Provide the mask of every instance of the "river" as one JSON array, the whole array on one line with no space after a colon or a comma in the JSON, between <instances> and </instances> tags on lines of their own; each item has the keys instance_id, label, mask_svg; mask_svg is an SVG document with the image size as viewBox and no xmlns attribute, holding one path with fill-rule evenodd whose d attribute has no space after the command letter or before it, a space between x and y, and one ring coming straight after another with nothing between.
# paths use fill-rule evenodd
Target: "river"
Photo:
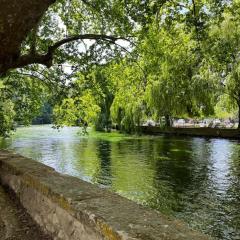
<instances>
[{"instance_id":1,"label":"river","mask_svg":"<svg viewBox=\"0 0 240 240\"><path fill-rule=\"evenodd\" d=\"M23 155L34 159L52 167L59 172L75 176L108 189L128 198L166 214L183 220L191 227L201 231L219 239L240 239L240 146L238 140L210 139L195 137L144 136L139 137L122 135L117 133L96 133L92 132L87 136L79 135L79 128L63 128L60 132L48 126L34 126L29 127L18 128L17 132L10 138L0 140L0 148L5 149L11 149Z\"/></svg>"}]
</instances>

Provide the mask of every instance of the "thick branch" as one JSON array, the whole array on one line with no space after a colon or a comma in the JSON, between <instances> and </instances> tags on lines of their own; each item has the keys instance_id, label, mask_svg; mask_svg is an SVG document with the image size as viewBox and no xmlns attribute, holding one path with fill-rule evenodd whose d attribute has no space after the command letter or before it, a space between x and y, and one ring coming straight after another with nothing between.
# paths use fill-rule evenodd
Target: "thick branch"
<instances>
[{"instance_id":1,"label":"thick branch","mask_svg":"<svg viewBox=\"0 0 240 240\"><path fill-rule=\"evenodd\" d=\"M44 65L48 67L51 67L52 65L52 57L50 55L46 54L42 55L35 53L36 54L23 55L20 57L13 63L9 66L6 68L8 68L7 70L11 69L20 68L24 67L31 64L40 64Z\"/></svg>"},{"instance_id":2,"label":"thick branch","mask_svg":"<svg viewBox=\"0 0 240 240\"><path fill-rule=\"evenodd\" d=\"M113 43L114 43L118 40L127 40L127 39L119 37L109 36L110 35L94 34L85 34L81 35L78 35L69 37L64 39L57 42L48 49L48 54L53 54L56 49L63 45L74 41L81 40L87 40L85 39L92 40L102 40L109 41Z\"/></svg>"},{"instance_id":3,"label":"thick branch","mask_svg":"<svg viewBox=\"0 0 240 240\"><path fill-rule=\"evenodd\" d=\"M48 68L52 66L53 57L55 52L57 49L65 44L75 41L88 39L89 40L100 40L107 41L114 44L116 41L122 39L122 40L126 40L128 39L113 36L96 34L82 34L84 35L79 35L68 37L57 42L48 48L48 50L46 54L42 54L32 53L25 55L23 55L18 58L13 62L11 62L11 64L4 66L6 68L2 69L0 67L0 75L6 73L9 69L20 68L24 67L31 64L40 64L44 65Z\"/></svg>"}]
</instances>

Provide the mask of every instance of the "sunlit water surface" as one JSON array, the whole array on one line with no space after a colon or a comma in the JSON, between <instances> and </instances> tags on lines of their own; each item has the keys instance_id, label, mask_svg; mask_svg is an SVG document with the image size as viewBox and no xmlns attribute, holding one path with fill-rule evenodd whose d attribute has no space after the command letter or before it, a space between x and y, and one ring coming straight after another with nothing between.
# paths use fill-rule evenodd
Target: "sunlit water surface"
<instances>
[{"instance_id":1,"label":"sunlit water surface","mask_svg":"<svg viewBox=\"0 0 240 240\"><path fill-rule=\"evenodd\" d=\"M238 141L234 141L222 139L209 139L194 137L175 137L163 136L153 137L149 136L139 137L132 137L115 134L102 134L92 133L88 136L80 136L77 128L64 128L59 132L48 126L36 126L27 128L19 128L11 138L0 141L0 147L12 149L21 154L50 166L62 173L69 174L111 190L121 195L172 216L182 219L192 227L220 239L240 239L240 146Z\"/></svg>"}]
</instances>

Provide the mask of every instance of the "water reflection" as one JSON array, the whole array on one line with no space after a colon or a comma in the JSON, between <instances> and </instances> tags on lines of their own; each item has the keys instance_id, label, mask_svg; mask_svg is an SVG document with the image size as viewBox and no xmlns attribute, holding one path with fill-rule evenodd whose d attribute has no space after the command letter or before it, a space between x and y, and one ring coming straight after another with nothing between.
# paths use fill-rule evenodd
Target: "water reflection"
<instances>
[{"instance_id":1,"label":"water reflection","mask_svg":"<svg viewBox=\"0 0 240 240\"><path fill-rule=\"evenodd\" d=\"M219 239L240 239L240 146L238 142L220 139L212 139L177 137L159 137L125 138L115 141L110 138L80 137L75 128L65 128L60 133L48 128L33 127L20 129L13 138L1 142L1 148L12 148L23 155L28 156L55 168L59 172L70 174L99 185L157 210L184 220L192 227L207 233Z\"/></svg>"},{"instance_id":2,"label":"water reflection","mask_svg":"<svg viewBox=\"0 0 240 240\"><path fill-rule=\"evenodd\" d=\"M98 140L100 141L96 141L96 153L97 157L99 160L99 168L94 177L93 178L93 182L97 183L104 186L111 186L112 184L111 164L111 146L110 142L106 141Z\"/></svg>"}]
</instances>

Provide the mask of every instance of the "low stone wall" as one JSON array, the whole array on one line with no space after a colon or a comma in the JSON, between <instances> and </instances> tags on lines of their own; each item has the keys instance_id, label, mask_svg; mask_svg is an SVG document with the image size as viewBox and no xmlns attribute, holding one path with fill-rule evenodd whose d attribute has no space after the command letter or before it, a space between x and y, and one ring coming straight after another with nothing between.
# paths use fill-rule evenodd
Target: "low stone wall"
<instances>
[{"instance_id":1,"label":"low stone wall","mask_svg":"<svg viewBox=\"0 0 240 240\"><path fill-rule=\"evenodd\" d=\"M0 151L0 175L1 183L13 190L23 206L36 222L41 226L43 230L52 235L54 239L70 240L98 240L102 239L111 240L156 240L167 239L171 240L182 239L187 240L202 239L209 239L209 237L191 230L184 224L180 221L172 219L152 210L146 208L109 191L101 189L91 184L70 176L59 174L51 168L35 161L7 151Z\"/></svg>"},{"instance_id":2,"label":"low stone wall","mask_svg":"<svg viewBox=\"0 0 240 240\"><path fill-rule=\"evenodd\" d=\"M142 126L141 128L141 132L145 134L162 134L181 135L193 136L212 137L230 138L235 139L240 139L240 131L237 129L228 129L208 128L169 128L163 129L159 127L147 126Z\"/></svg>"}]
</instances>

